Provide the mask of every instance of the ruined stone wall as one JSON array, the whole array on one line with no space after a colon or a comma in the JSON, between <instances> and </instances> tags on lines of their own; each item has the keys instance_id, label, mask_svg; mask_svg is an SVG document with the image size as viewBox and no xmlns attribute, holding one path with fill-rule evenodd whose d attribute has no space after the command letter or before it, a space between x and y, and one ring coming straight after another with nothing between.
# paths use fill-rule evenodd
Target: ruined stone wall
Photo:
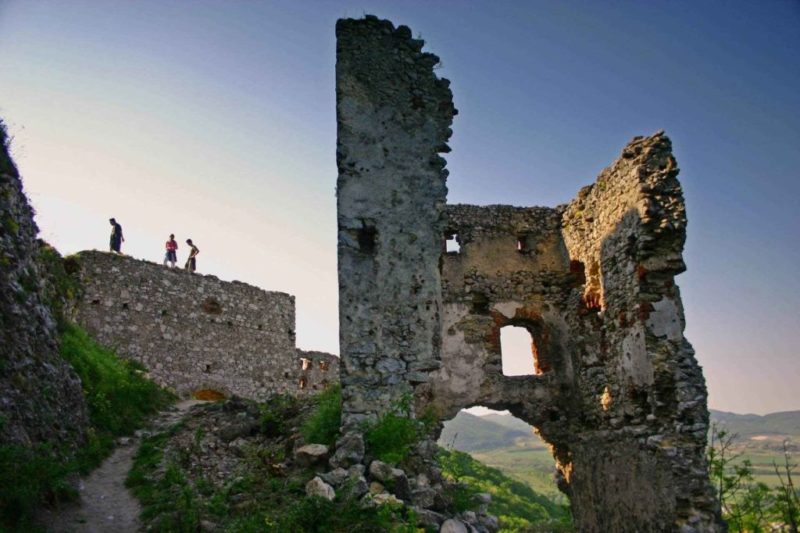
<instances>
[{"instance_id":1,"label":"ruined stone wall","mask_svg":"<svg viewBox=\"0 0 800 533\"><path fill-rule=\"evenodd\" d=\"M574 277L570 272L568 258L561 234L561 209L533 207L449 205L446 210L447 222L445 237L454 238L460 243L460 251L447 253L442 257L444 310L443 327L442 367L434 376L430 385L433 404L444 420L453 417L463 406L482 405L501 409L512 409L516 415L531 422L543 423L553 413L541 403L543 386L571 371L566 344L568 332L560 310L564 308ZM538 376L503 376L499 330L506 326L520 326L530 331L534 343L531 354ZM556 367L562 372L551 372Z\"/></svg>"},{"instance_id":2,"label":"ruined stone wall","mask_svg":"<svg viewBox=\"0 0 800 533\"><path fill-rule=\"evenodd\" d=\"M340 334L345 427L385 411L418 384L427 380L427 372L439 366L441 292L438 265L443 228L442 215L446 195L444 159L437 154L446 151L454 109L448 80L439 80L432 71L439 60L435 55L421 51L424 42L413 39L409 28L368 16L361 20L344 19L337 22L336 92L337 96L337 184Z\"/></svg>"},{"instance_id":3,"label":"ruined stone wall","mask_svg":"<svg viewBox=\"0 0 800 533\"><path fill-rule=\"evenodd\" d=\"M300 374L298 381L298 388L302 391L312 393L319 392L332 385L339 383L339 358L334 355L325 352L313 351L299 350L297 351Z\"/></svg>"},{"instance_id":4,"label":"ruined stone wall","mask_svg":"<svg viewBox=\"0 0 800 533\"><path fill-rule=\"evenodd\" d=\"M385 411L401 394L413 390L416 412L433 412L445 421L462 408L479 405L508 410L533 426L551 446L559 473L559 487L570 496L577 529L584 532L722 531L703 455L708 422L704 379L689 343L683 338L684 320L675 276L684 269L682 257L686 223L684 203L669 139L662 133L632 140L617 161L568 205L554 208L456 205L441 209L445 194L443 164L436 152L445 150L452 110L449 89L429 72L436 58L422 53L407 29L371 17L358 21L347 20L337 23L337 75L340 326L345 429L352 430L338 444L331 466L342 466L351 455L362 461L365 450L354 423ZM500 331L505 326L523 326L531 335L535 374L527 376L503 376ZM447 238L458 240L460 251L447 253ZM424 459L430 447L422 443L416 451Z\"/></svg>"},{"instance_id":5,"label":"ruined stone wall","mask_svg":"<svg viewBox=\"0 0 800 533\"><path fill-rule=\"evenodd\" d=\"M713 531L715 504L707 478L704 452L708 428L705 381L690 344L683 336L685 321L675 276L685 269L682 254L686 228L685 206L669 139L661 132L647 138L637 137L626 146L619 159L601 173L595 184L583 189L563 214L563 236L575 270L585 271L585 284L579 288L580 310L568 317L575 335L575 359L580 371L574 398L581 414L580 425L573 427L569 461L562 470L574 501L592 502L599 509L614 509L616 513L600 512L585 504L576 511L576 520L612 528L628 521L624 508L635 509L640 525L663 531L674 525L701 531ZM614 480L610 490L591 478Z\"/></svg>"},{"instance_id":6,"label":"ruined stone wall","mask_svg":"<svg viewBox=\"0 0 800 533\"><path fill-rule=\"evenodd\" d=\"M43 273L37 259L39 244L35 241L38 230L33 217L33 212L23 192L21 179L8 151L5 130L0 122L0 444L32 445L45 442L68 455L82 445L88 421L80 380L68 363L61 358L58 351L55 321L44 296Z\"/></svg>"},{"instance_id":7,"label":"ruined stone wall","mask_svg":"<svg viewBox=\"0 0 800 533\"><path fill-rule=\"evenodd\" d=\"M126 257L102 252L82 252L76 257L84 294L76 309L76 320L102 344L115 348L119 355L138 361L148 368L151 378L185 396L199 390L209 389L228 394L261 400L273 392L303 393L316 391L321 383L322 373L304 371L295 345L295 316L294 297L284 293L270 292L239 282L224 282L213 276L190 274L184 271ZM324 358L335 367L330 354L318 354L314 359Z\"/></svg>"},{"instance_id":8,"label":"ruined stone wall","mask_svg":"<svg viewBox=\"0 0 800 533\"><path fill-rule=\"evenodd\" d=\"M708 483L704 453L708 420L704 380L689 343L683 337L684 318L674 276L684 269L681 253L685 237L685 209L669 140L660 132L652 137L634 139L614 164L602 172L595 185L584 188L571 204L553 209L500 206L448 206L446 238L455 235L461 245L460 252L443 255L444 309L442 368L436 372L420 400L448 419L459 409L477 404L507 410L529 423L553 446L562 488L571 498L574 517L580 531L714 531L716 506ZM535 375L510 377L502 375L500 328L509 325L525 327L532 335Z\"/></svg>"}]
</instances>

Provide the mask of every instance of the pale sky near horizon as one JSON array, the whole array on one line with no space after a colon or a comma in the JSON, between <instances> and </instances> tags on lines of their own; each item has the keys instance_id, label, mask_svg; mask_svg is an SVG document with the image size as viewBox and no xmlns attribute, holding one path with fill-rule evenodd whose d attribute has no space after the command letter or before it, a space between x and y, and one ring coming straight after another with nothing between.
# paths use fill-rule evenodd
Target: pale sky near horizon
<instances>
[{"instance_id":1,"label":"pale sky near horizon","mask_svg":"<svg viewBox=\"0 0 800 533\"><path fill-rule=\"evenodd\" d=\"M192 237L200 248L199 271L296 295L298 347L338 353L335 188L334 24L337 18L370 13L410 27L443 62L436 74L450 79L457 109L448 162L449 203L555 205L567 202L617 157L630 138L664 129L672 138L688 209L687 272L679 276L687 319L686 336L693 344L709 385L709 407L743 413L800 409L800 279L800 1L502 1L282 1L72 0L0 0L0 114L13 138L12 151L34 206L42 235L64 253L107 246L110 216L122 222L126 239L123 252L160 263L167 234L176 233L185 259L185 238Z\"/></svg>"}]
</instances>

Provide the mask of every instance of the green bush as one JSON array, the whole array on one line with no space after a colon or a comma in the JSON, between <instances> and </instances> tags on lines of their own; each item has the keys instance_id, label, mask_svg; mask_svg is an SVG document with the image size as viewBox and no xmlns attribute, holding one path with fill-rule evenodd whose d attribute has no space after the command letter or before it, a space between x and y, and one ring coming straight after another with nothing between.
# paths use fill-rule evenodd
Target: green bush
<instances>
[{"instance_id":1,"label":"green bush","mask_svg":"<svg viewBox=\"0 0 800 533\"><path fill-rule=\"evenodd\" d=\"M375 458L387 463L395 465L405 460L416 443L424 436L426 430L424 421L411 418L411 395L405 395L393 406L393 410L384 413L377 421L365 424L363 430L367 452Z\"/></svg>"},{"instance_id":2,"label":"green bush","mask_svg":"<svg viewBox=\"0 0 800 533\"><path fill-rule=\"evenodd\" d=\"M348 533L352 532L367 533L417 533L416 518L405 506L384 505L371 508L361 506L357 500L349 499L333 501L318 497L304 497L280 514L266 517L261 528L252 531L270 531L276 533Z\"/></svg>"},{"instance_id":3,"label":"green bush","mask_svg":"<svg viewBox=\"0 0 800 533\"><path fill-rule=\"evenodd\" d=\"M387 463L396 465L404 460L421 437L421 426L420 422L402 414L388 412L379 418L377 422L368 426L365 432L365 442L367 449L375 458Z\"/></svg>"},{"instance_id":4,"label":"green bush","mask_svg":"<svg viewBox=\"0 0 800 533\"><path fill-rule=\"evenodd\" d=\"M83 391L88 406L90 419L94 432L90 437L90 453L82 453L86 468L99 462L112 449L114 437L131 434L134 430L142 426L147 418L170 404L174 399L173 395L141 376L141 365L118 358L113 352L99 345L80 327L71 323L63 323L61 338L61 354L73 367L81 379Z\"/></svg>"},{"instance_id":5,"label":"green bush","mask_svg":"<svg viewBox=\"0 0 800 533\"><path fill-rule=\"evenodd\" d=\"M0 447L0 507L0 531L4 530L1 524L7 524L12 528L21 531L28 530L33 513L45 498L53 502L73 499L76 493L65 480L67 475L71 470L71 466L58 459L51 449L44 445L29 447L7 445Z\"/></svg>"},{"instance_id":6,"label":"green bush","mask_svg":"<svg viewBox=\"0 0 800 533\"><path fill-rule=\"evenodd\" d=\"M299 406L297 400L288 394L274 395L265 403L259 405L260 415L260 429L263 434L271 438L287 435L289 430L288 420L296 415L299 411Z\"/></svg>"},{"instance_id":7,"label":"green bush","mask_svg":"<svg viewBox=\"0 0 800 533\"><path fill-rule=\"evenodd\" d=\"M342 407L341 388L339 384L327 388L314 398L316 406L314 411L303 425L301 431L306 442L322 444L333 446L340 433Z\"/></svg>"}]
</instances>

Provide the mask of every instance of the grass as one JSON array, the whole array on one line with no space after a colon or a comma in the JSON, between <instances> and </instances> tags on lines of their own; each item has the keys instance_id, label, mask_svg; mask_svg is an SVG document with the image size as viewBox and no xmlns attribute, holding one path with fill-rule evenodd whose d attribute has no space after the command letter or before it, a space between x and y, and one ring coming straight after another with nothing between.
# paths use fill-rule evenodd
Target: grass
<instances>
[{"instance_id":1,"label":"grass","mask_svg":"<svg viewBox=\"0 0 800 533\"><path fill-rule=\"evenodd\" d=\"M550 451L542 448L502 448L504 449L490 450L470 453L475 459L489 466L499 469L505 474L527 484L538 493L543 494L556 501L566 501L566 497L558 489L554 480L554 460Z\"/></svg>"},{"instance_id":2,"label":"grass","mask_svg":"<svg viewBox=\"0 0 800 533\"><path fill-rule=\"evenodd\" d=\"M72 366L81 378L83 393L87 403L91 425L89 446L78 456L83 473L99 464L110 452L116 437L132 434L136 429L142 426L148 417L174 402L174 396L142 376L144 368L135 362L118 358L112 351L99 345L81 328L74 324L66 323L62 326L61 343L61 354Z\"/></svg>"},{"instance_id":3,"label":"grass","mask_svg":"<svg viewBox=\"0 0 800 533\"><path fill-rule=\"evenodd\" d=\"M37 507L46 502L52 503L75 496L66 480L73 473L87 473L98 465L112 451L116 437L129 434L143 425L147 417L172 403L173 396L141 376L141 366L120 359L111 351L102 347L92 340L85 331L72 323L63 323L60 329L61 354L73 367L81 378L83 393L86 399L91 426L87 433L87 441L73 460L67 461L60 459L64 454L44 444L34 447L0 446L0 530L31 531L31 519Z\"/></svg>"},{"instance_id":4,"label":"grass","mask_svg":"<svg viewBox=\"0 0 800 533\"><path fill-rule=\"evenodd\" d=\"M405 396L399 400L392 411L385 412L377 421L365 424L363 428L367 453L376 459L389 464L396 465L402 463L409 455L413 447L425 434L425 421L413 419L410 415L411 403L411 396Z\"/></svg>"},{"instance_id":5,"label":"grass","mask_svg":"<svg viewBox=\"0 0 800 533\"><path fill-rule=\"evenodd\" d=\"M329 387L313 398L316 404L315 410L302 426L301 431L306 442L333 446L340 432L342 406L341 389L339 384Z\"/></svg>"},{"instance_id":6,"label":"grass","mask_svg":"<svg viewBox=\"0 0 800 533\"><path fill-rule=\"evenodd\" d=\"M500 519L501 532L508 533L522 531L543 531L560 532L573 531L568 506L555 503L545 496L536 492L525 483L508 477L499 470L485 465L463 452L441 449L439 459L444 475L460 484L460 493L451 496L455 501L456 506L466 506L473 495L480 492L486 492L493 496L488 510Z\"/></svg>"},{"instance_id":7,"label":"grass","mask_svg":"<svg viewBox=\"0 0 800 533\"><path fill-rule=\"evenodd\" d=\"M257 447L253 445L227 484L215 485L190 466L194 463L192 455L199 452L194 444L176 449L168 446L173 437L194 433L191 442L202 440L202 435L191 425L174 427L168 432L148 438L141 445L126 483L143 505L142 518L149 530L177 532L197 531L198 525L205 520L216 523L220 531L243 533L270 531L276 533L317 532L324 533L379 532L416 533L415 518L405 507L363 507L360 502L342 495L333 501L305 496L305 483L314 476L314 471L298 466L288 470L274 471L269 466L276 461L282 461L286 439L282 431L269 430L262 434L270 440ZM296 401L291 409L280 407L284 403L279 396L259 405L263 421L265 413L270 428L296 428L297 417L308 416L306 423L327 410L326 406L338 396L338 391L330 391L327 396L316 400L316 409L310 412Z\"/></svg>"}]
</instances>

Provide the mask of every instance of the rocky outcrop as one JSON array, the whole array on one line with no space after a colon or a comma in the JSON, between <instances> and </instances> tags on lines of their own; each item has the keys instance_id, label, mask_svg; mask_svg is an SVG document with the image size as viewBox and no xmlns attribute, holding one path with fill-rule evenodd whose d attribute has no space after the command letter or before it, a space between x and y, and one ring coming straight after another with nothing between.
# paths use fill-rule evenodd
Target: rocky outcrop
<instances>
[{"instance_id":1,"label":"rocky outcrop","mask_svg":"<svg viewBox=\"0 0 800 533\"><path fill-rule=\"evenodd\" d=\"M55 319L46 302L43 267L37 262L41 246L36 240L38 229L34 221L33 212L23 192L21 179L8 151L8 142L4 128L0 123L0 444L34 445L45 443L67 456L83 443L88 421L80 380L73 370L59 355Z\"/></svg>"}]
</instances>

